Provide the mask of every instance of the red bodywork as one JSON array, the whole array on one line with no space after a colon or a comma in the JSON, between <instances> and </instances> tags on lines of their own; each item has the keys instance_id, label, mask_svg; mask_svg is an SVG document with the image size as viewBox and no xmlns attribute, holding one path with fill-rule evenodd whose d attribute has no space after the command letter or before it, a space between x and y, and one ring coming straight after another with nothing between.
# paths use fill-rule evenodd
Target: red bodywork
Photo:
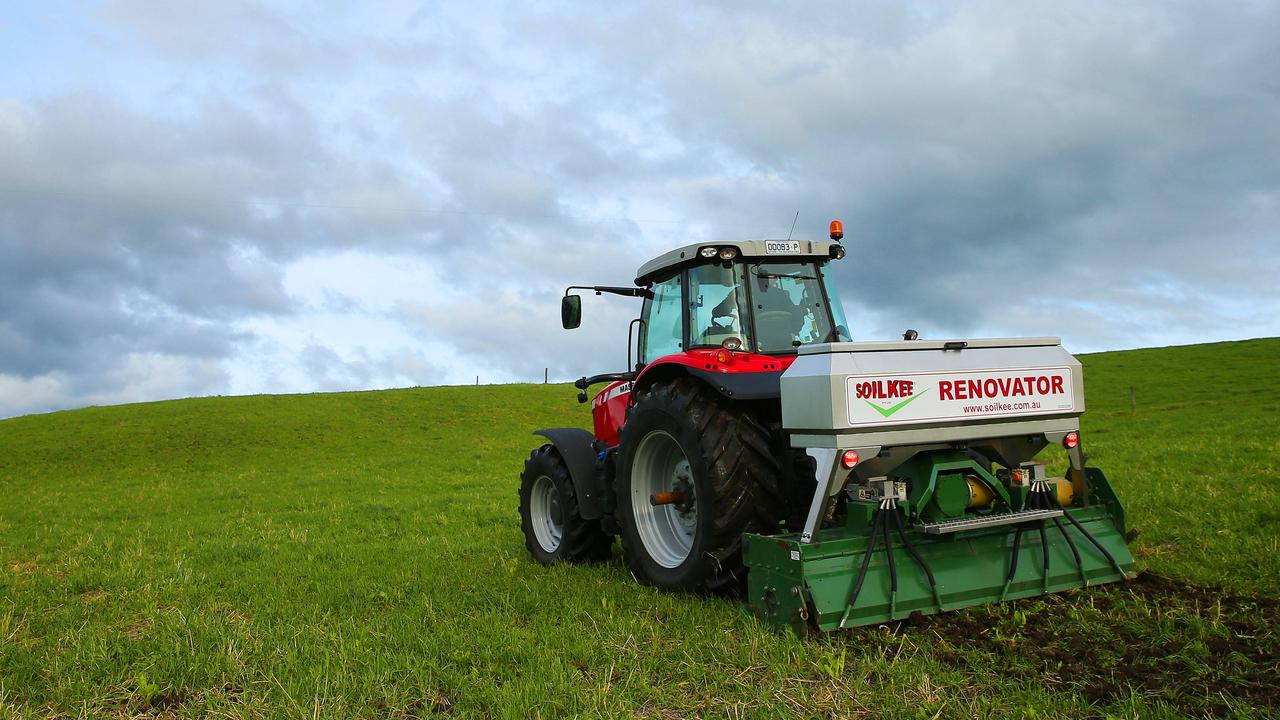
<instances>
[{"instance_id":1,"label":"red bodywork","mask_svg":"<svg viewBox=\"0 0 1280 720\"><path fill-rule=\"evenodd\" d=\"M786 370L795 360L795 355L781 356L762 355L743 352L729 352L730 360L726 363L720 363L716 356L721 350L717 348L704 348L666 356L646 365L634 381L618 381L605 386L592 401L595 437L611 447L619 445L621 428L625 422L627 411L632 402L632 387L658 368L679 365L707 371L727 373L777 372Z\"/></svg>"}]
</instances>

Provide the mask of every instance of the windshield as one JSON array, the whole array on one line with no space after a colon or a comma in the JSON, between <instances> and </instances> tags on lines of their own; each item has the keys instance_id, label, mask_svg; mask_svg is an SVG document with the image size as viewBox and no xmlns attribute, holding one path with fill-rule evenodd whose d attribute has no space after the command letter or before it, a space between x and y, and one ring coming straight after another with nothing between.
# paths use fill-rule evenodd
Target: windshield
<instances>
[{"instance_id":1,"label":"windshield","mask_svg":"<svg viewBox=\"0 0 1280 720\"><path fill-rule=\"evenodd\" d=\"M831 307L828 307L828 296L824 295L817 263L757 263L747 266L747 280L754 317L756 347L758 352L787 352L799 345L849 340L848 331L843 324L843 309L839 307L838 298L831 297ZM827 288L829 294L834 295L833 288ZM833 311L836 319L833 324Z\"/></svg>"},{"instance_id":2,"label":"windshield","mask_svg":"<svg viewBox=\"0 0 1280 720\"><path fill-rule=\"evenodd\" d=\"M720 346L726 339L737 338L743 347L749 347L750 338L744 329L747 305L744 288L735 279L737 268L720 265L705 265L691 268L689 272L689 292L690 346Z\"/></svg>"}]
</instances>

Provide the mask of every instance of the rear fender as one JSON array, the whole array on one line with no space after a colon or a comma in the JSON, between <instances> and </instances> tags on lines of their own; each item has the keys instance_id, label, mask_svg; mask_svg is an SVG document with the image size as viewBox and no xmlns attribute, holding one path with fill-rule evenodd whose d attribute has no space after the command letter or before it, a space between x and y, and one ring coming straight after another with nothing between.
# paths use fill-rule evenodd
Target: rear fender
<instances>
[{"instance_id":1,"label":"rear fender","mask_svg":"<svg viewBox=\"0 0 1280 720\"><path fill-rule=\"evenodd\" d=\"M699 379L728 398L738 400L765 400L781 398L780 385L781 371L768 371L744 373L725 373L690 367L686 369L690 375Z\"/></svg>"},{"instance_id":2,"label":"rear fender","mask_svg":"<svg viewBox=\"0 0 1280 720\"><path fill-rule=\"evenodd\" d=\"M596 472L597 452L594 444L595 438L590 432L579 428L554 428L537 430L533 433L543 437L551 442L566 464L573 484L581 516L585 519L599 519L603 513L605 489L598 486Z\"/></svg>"},{"instance_id":3,"label":"rear fender","mask_svg":"<svg viewBox=\"0 0 1280 720\"><path fill-rule=\"evenodd\" d=\"M646 366L634 381L633 392L639 393L656 382L668 381L682 375L693 376L727 398L737 400L775 400L780 398L780 379L783 372L794 359L744 354L737 355L734 364L722 365L716 362L710 350L697 349L662 357Z\"/></svg>"}]
</instances>

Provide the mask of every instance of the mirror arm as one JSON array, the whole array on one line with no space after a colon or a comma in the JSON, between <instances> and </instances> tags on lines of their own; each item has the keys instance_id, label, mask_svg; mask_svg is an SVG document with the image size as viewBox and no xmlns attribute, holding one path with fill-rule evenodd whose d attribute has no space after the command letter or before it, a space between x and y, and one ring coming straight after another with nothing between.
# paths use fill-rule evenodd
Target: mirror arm
<instances>
[{"instance_id":1,"label":"mirror arm","mask_svg":"<svg viewBox=\"0 0 1280 720\"><path fill-rule=\"evenodd\" d=\"M585 390L592 385L604 382L629 381L635 379L637 373L633 372L624 372L622 373L609 373L580 378L574 382L574 386L579 389Z\"/></svg>"},{"instance_id":2,"label":"mirror arm","mask_svg":"<svg viewBox=\"0 0 1280 720\"><path fill-rule=\"evenodd\" d=\"M646 288L618 287L612 286L570 286L565 290L565 295L568 296L571 290L589 290L594 292L598 295L606 292L613 294L630 297L651 297L651 292Z\"/></svg>"}]
</instances>

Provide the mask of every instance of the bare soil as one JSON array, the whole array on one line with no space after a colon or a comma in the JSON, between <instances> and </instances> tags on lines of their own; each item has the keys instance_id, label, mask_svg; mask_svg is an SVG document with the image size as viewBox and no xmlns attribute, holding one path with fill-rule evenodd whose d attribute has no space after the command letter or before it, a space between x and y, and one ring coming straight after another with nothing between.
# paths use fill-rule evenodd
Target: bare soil
<instances>
[{"instance_id":1,"label":"bare soil","mask_svg":"<svg viewBox=\"0 0 1280 720\"><path fill-rule=\"evenodd\" d=\"M893 628L895 636L914 639L933 648L933 655L947 664L989 663L1019 681L1043 683L1052 688L1077 691L1093 703L1105 705L1134 693L1161 700L1190 715L1222 716L1247 705L1280 713L1280 598L1240 596L1217 588L1196 587L1144 572L1133 581L989 607L915 618Z\"/></svg>"}]
</instances>

